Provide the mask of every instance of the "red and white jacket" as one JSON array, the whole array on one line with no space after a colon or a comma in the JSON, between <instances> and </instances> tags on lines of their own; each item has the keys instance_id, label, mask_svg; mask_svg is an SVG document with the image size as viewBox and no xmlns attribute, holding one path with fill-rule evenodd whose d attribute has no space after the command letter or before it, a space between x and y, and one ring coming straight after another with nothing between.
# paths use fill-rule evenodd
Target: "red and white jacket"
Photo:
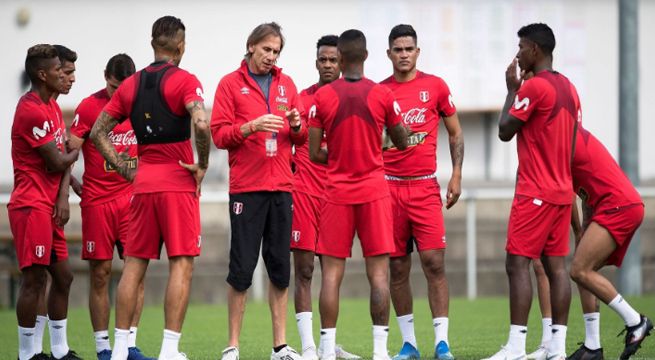
<instances>
[{"instance_id":1,"label":"red and white jacket","mask_svg":"<svg viewBox=\"0 0 655 360\"><path fill-rule=\"evenodd\" d=\"M268 103L257 82L249 75L246 61L243 60L239 69L223 77L219 83L215 94L211 120L212 139L218 148L228 150L230 171L230 194L259 191L279 191L292 192L293 178L291 169L292 153L292 145L303 145L307 139L307 124L305 120L305 112L295 85L290 77L282 73L281 68L273 67L271 71L272 81L270 86ZM257 132L244 138L240 129L243 124L269 113L285 118L285 125L277 134L277 156L266 156L266 139L272 135L267 132ZM297 133L291 130L288 122L285 117L285 112L295 108L301 113L301 130Z\"/></svg>"}]
</instances>

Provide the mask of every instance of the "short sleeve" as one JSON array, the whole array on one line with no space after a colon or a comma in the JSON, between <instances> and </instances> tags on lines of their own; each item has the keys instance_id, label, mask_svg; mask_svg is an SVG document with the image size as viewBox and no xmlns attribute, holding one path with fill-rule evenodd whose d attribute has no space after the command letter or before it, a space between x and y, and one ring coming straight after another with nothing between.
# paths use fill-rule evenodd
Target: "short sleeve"
<instances>
[{"instance_id":1,"label":"short sleeve","mask_svg":"<svg viewBox=\"0 0 655 360\"><path fill-rule=\"evenodd\" d=\"M55 126L53 119L49 119L46 113L41 107L30 106L23 109L20 119L20 123L19 134L32 148L36 148L55 140L54 134L57 129Z\"/></svg>"},{"instance_id":2,"label":"short sleeve","mask_svg":"<svg viewBox=\"0 0 655 360\"><path fill-rule=\"evenodd\" d=\"M308 104L309 106L307 113L307 118L309 123L309 127L324 128L323 121L323 113L325 112L321 103L323 98L322 94L325 92L320 91L315 94L312 101Z\"/></svg>"},{"instance_id":3,"label":"short sleeve","mask_svg":"<svg viewBox=\"0 0 655 360\"><path fill-rule=\"evenodd\" d=\"M448 86L444 80L439 78L437 88L438 99L437 100L436 109L440 116L445 117L451 116L456 113L456 106L455 108L453 97Z\"/></svg>"},{"instance_id":4,"label":"short sleeve","mask_svg":"<svg viewBox=\"0 0 655 360\"><path fill-rule=\"evenodd\" d=\"M386 115L385 124L387 128L393 128L398 124L402 122L402 111L400 106L396 100L394 95L392 91L385 87L383 88L386 90L385 101Z\"/></svg>"},{"instance_id":5,"label":"short sleeve","mask_svg":"<svg viewBox=\"0 0 655 360\"><path fill-rule=\"evenodd\" d=\"M70 128L70 133L75 136L82 139L86 139L88 136L95 121L99 115L97 111L92 111L92 107L89 100L85 99L80 103L75 111L75 115Z\"/></svg>"},{"instance_id":6,"label":"short sleeve","mask_svg":"<svg viewBox=\"0 0 655 360\"><path fill-rule=\"evenodd\" d=\"M124 81L115 92L108 103L105 106L102 111L106 112L110 116L120 122L122 122L129 117L129 111L126 105L128 101L127 94L126 94L128 87L126 83L129 80L134 78L132 77Z\"/></svg>"},{"instance_id":7,"label":"short sleeve","mask_svg":"<svg viewBox=\"0 0 655 360\"><path fill-rule=\"evenodd\" d=\"M515 98L509 112L510 115L524 122L527 122L536 108L540 97L540 92L538 88L538 80L534 78L525 81L519 89L515 96Z\"/></svg>"},{"instance_id":8,"label":"short sleeve","mask_svg":"<svg viewBox=\"0 0 655 360\"><path fill-rule=\"evenodd\" d=\"M182 97L185 105L197 101L204 102L204 91L202 86L200 82L197 77L191 74L187 74L183 82L182 89Z\"/></svg>"}]
</instances>

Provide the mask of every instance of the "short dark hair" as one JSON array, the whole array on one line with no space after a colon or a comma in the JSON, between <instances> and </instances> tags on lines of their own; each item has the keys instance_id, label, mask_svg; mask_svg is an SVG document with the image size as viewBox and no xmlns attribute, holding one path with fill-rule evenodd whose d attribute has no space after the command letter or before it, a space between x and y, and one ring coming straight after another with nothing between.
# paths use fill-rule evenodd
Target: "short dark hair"
<instances>
[{"instance_id":1,"label":"short dark hair","mask_svg":"<svg viewBox=\"0 0 655 360\"><path fill-rule=\"evenodd\" d=\"M317 51L321 46L332 46L336 47L338 42L338 36L334 35L325 35L320 38L317 42L316 47Z\"/></svg>"},{"instance_id":2,"label":"short dark hair","mask_svg":"<svg viewBox=\"0 0 655 360\"><path fill-rule=\"evenodd\" d=\"M282 33L282 29L280 25L275 22L261 24L254 28L250 34L247 39L246 46L246 53L245 57L248 58L252 55L249 51L249 47L252 45L256 45L270 35L280 38L281 42L280 49L280 53L284 47L285 43L285 39Z\"/></svg>"},{"instance_id":3,"label":"short dark hair","mask_svg":"<svg viewBox=\"0 0 655 360\"><path fill-rule=\"evenodd\" d=\"M122 81L136 72L135 65L131 57L124 53L120 53L110 58L106 66L105 73L105 78L114 77L117 81Z\"/></svg>"},{"instance_id":4,"label":"short dark hair","mask_svg":"<svg viewBox=\"0 0 655 360\"><path fill-rule=\"evenodd\" d=\"M33 46L28 49L25 64L25 70L31 82L35 82L38 81L38 70L45 70L47 61L58 57L58 53L55 47L49 44L39 44Z\"/></svg>"},{"instance_id":5,"label":"short dark hair","mask_svg":"<svg viewBox=\"0 0 655 360\"><path fill-rule=\"evenodd\" d=\"M152 28L152 37L151 44L154 48L158 48L173 51L177 43L174 43L170 40L175 40L180 30L181 31L185 31L185 26L179 18L172 16L164 16L154 21Z\"/></svg>"},{"instance_id":6,"label":"short dark hair","mask_svg":"<svg viewBox=\"0 0 655 360\"><path fill-rule=\"evenodd\" d=\"M388 39L389 47L391 47L393 41L400 37L404 37L408 36L413 38L414 42L417 43L417 33L411 25L405 24L400 24L393 27L390 32Z\"/></svg>"},{"instance_id":7,"label":"short dark hair","mask_svg":"<svg viewBox=\"0 0 655 360\"><path fill-rule=\"evenodd\" d=\"M56 44L52 46L54 46L58 53L58 56L62 64L67 61L68 62L75 63L78 57L75 51L71 50L65 46Z\"/></svg>"},{"instance_id":8,"label":"short dark hair","mask_svg":"<svg viewBox=\"0 0 655 360\"><path fill-rule=\"evenodd\" d=\"M544 54L548 56L551 56L556 44L555 37L551 28L547 25L543 23L534 23L522 27L517 33L518 37L527 39L535 43L542 50Z\"/></svg>"},{"instance_id":9,"label":"short dark hair","mask_svg":"<svg viewBox=\"0 0 655 360\"><path fill-rule=\"evenodd\" d=\"M337 46L342 58L348 62L361 62L365 61L367 53L366 44L366 36L359 30L355 29L351 29L343 32L339 37Z\"/></svg>"}]
</instances>

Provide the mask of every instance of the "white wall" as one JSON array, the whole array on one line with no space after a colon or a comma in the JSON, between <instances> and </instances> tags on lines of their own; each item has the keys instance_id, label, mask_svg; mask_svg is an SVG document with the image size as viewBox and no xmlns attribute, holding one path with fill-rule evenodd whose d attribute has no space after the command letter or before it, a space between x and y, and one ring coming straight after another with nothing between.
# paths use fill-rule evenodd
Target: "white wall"
<instances>
[{"instance_id":1,"label":"white wall","mask_svg":"<svg viewBox=\"0 0 655 360\"><path fill-rule=\"evenodd\" d=\"M85 97L103 86L102 71L109 57L119 52L125 52L132 56L139 67L147 65L153 58L149 44L151 23L160 16L170 14L180 17L187 26L187 52L181 66L198 75L205 88L206 98L209 107L219 78L237 67L245 50L245 38L256 24L274 20L281 24L288 42L278 64L295 79L298 88L304 88L317 80L313 63L316 39L327 33L337 34L349 28L361 28L367 35L370 53L366 71L371 79L380 80L390 74L390 65L385 54L389 29L399 23L411 23L417 28L421 50L420 69L441 75L450 85L460 110L479 110L498 109L504 100L504 71L517 49L516 32L521 25L537 21L547 22L553 27L558 41L555 53L555 67L569 77L577 86L582 99L585 123L616 156L618 141L618 6L616 0L532 1L491 0L437 1L345 1L318 2L285 0L273 1L242 0L237 2L149 0L138 1L116 0L112 2L68 0L5 0L0 3L0 33L6 48L0 73L4 83L0 90L0 184L11 184L10 132L15 106L22 92L18 83L27 48L37 43L61 43L78 52L77 81L70 95L59 98L62 108L72 109ZM646 85L655 82L655 70L646 64L655 54L649 34L655 33L655 1L642 0L640 7L640 75L641 179L655 178L655 163L647 159L655 149L647 134L653 134L655 109L650 103L655 99L655 89ZM483 122L468 117L465 125L467 148L464 176L470 179L484 179ZM512 180L516 167L515 144L502 144L497 140L494 127L491 144L491 179ZM443 137L440 148L440 175L448 177L450 170L447 143ZM18 9L27 9L30 15L28 24L22 28L16 24Z\"/></svg>"}]
</instances>

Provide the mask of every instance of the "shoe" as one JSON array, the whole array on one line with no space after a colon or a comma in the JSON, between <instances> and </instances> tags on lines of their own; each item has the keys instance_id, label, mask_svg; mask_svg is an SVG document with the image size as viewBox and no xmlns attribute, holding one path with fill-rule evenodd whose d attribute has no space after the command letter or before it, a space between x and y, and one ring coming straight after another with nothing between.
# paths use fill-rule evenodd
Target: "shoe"
<instances>
[{"instance_id":1,"label":"shoe","mask_svg":"<svg viewBox=\"0 0 655 360\"><path fill-rule=\"evenodd\" d=\"M129 347L128 350L128 360L157 360L154 358L146 357L137 346L134 347Z\"/></svg>"},{"instance_id":2,"label":"shoe","mask_svg":"<svg viewBox=\"0 0 655 360\"><path fill-rule=\"evenodd\" d=\"M519 354L512 354L506 346L501 346L501 349L495 354L483 360L527 360L527 357L525 353Z\"/></svg>"},{"instance_id":3,"label":"shoe","mask_svg":"<svg viewBox=\"0 0 655 360\"><path fill-rule=\"evenodd\" d=\"M111 357L112 351L108 349L106 349L97 353L97 360L111 360Z\"/></svg>"},{"instance_id":4,"label":"shoe","mask_svg":"<svg viewBox=\"0 0 655 360\"><path fill-rule=\"evenodd\" d=\"M222 351L222 353L221 360L239 360L239 351L237 347L231 346L226 348Z\"/></svg>"},{"instance_id":5,"label":"shoe","mask_svg":"<svg viewBox=\"0 0 655 360\"><path fill-rule=\"evenodd\" d=\"M314 346L310 346L309 348L303 349L301 359L304 360L319 360L319 359L316 348Z\"/></svg>"},{"instance_id":6,"label":"shoe","mask_svg":"<svg viewBox=\"0 0 655 360\"><path fill-rule=\"evenodd\" d=\"M302 360L301 356L291 347L287 345L276 353L273 349L271 352L270 360Z\"/></svg>"},{"instance_id":7,"label":"shoe","mask_svg":"<svg viewBox=\"0 0 655 360\"><path fill-rule=\"evenodd\" d=\"M172 357L168 356L164 358L161 358L160 356L159 360L188 360L188 358L185 353L184 353L179 352Z\"/></svg>"},{"instance_id":8,"label":"shoe","mask_svg":"<svg viewBox=\"0 0 655 360\"><path fill-rule=\"evenodd\" d=\"M29 360L50 360L51 358L51 356L46 354L47 353L42 352L38 354L36 354Z\"/></svg>"},{"instance_id":9,"label":"shoe","mask_svg":"<svg viewBox=\"0 0 655 360\"><path fill-rule=\"evenodd\" d=\"M403 345L400 350L399 353L392 358L394 360L416 360L420 359L420 354L418 350L410 343L408 342L404 342Z\"/></svg>"},{"instance_id":10,"label":"shoe","mask_svg":"<svg viewBox=\"0 0 655 360\"><path fill-rule=\"evenodd\" d=\"M546 357L546 360L566 360L566 354L552 354L548 353Z\"/></svg>"},{"instance_id":11,"label":"shoe","mask_svg":"<svg viewBox=\"0 0 655 360\"><path fill-rule=\"evenodd\" d=\"M650 319L643 315L640 315L641 319L640 323L634 326L628 327L627 325L625 328L619 335L619 336L624 332L626 332L625 341L625 346L623 351L620 357L621 360L625 360L629 359L632 355L636 353L644 339L648 336L653 328L653 324Z\"/></svg>"},{"instance_id":12,"label":"shoe","mask_svg":"<svg viewBox=\"0 0 655 360\"><path fill-rule=\"evenodd\" d=\"M546 360L547 355L547 351L546 347L542 344L533 352L529 354L527 354L527 359L530 360Z\"/></svg>"},{"instance_id":13,"label":"shoe","mask_svg":"<svg viewBox=\"0 0 655 360\"><path fill-rule=\"evenodd\" d=\"M434 359L441 360L455 360L455 358L450 351L448 344L444 341L443 340L439 342L435 348Z\"/></svg>"},{"instance_id":14,"label":"shoe","mask_svg":"<svg viewBox=\"0 0 655 360\"><path fill-rule=\"evenodd\" d=\"M52 354L50 358L50 359L55 360L82 360L82 358L77 355L75 351L71 350L69 350L64 356L60 358L55 358Z\"/></svg>"},{"instance_id":15,"label":"shoe","mask_svg":"<svg viewBox=\"0 0 655 360\"><path fill-rule=\"evenodd\" d=\"M581 346L577 349L574 353L567 357L567 360L604 360L603 349L601 348L594 350L589 349L583 344L585 343L580 343Z\"/></svg>"},{"instance_id":16,"label":"shoe","mask_svg":"<svg viewBox=\"0 0 655 360\"><path fill-rule=\"evenodd\" d=\"M336 344L335 350L336 358L339 359L350 360L361 359L361 357L357 355L350 353L343 349L342 345Z\"/></svg>"}]
</instances>

